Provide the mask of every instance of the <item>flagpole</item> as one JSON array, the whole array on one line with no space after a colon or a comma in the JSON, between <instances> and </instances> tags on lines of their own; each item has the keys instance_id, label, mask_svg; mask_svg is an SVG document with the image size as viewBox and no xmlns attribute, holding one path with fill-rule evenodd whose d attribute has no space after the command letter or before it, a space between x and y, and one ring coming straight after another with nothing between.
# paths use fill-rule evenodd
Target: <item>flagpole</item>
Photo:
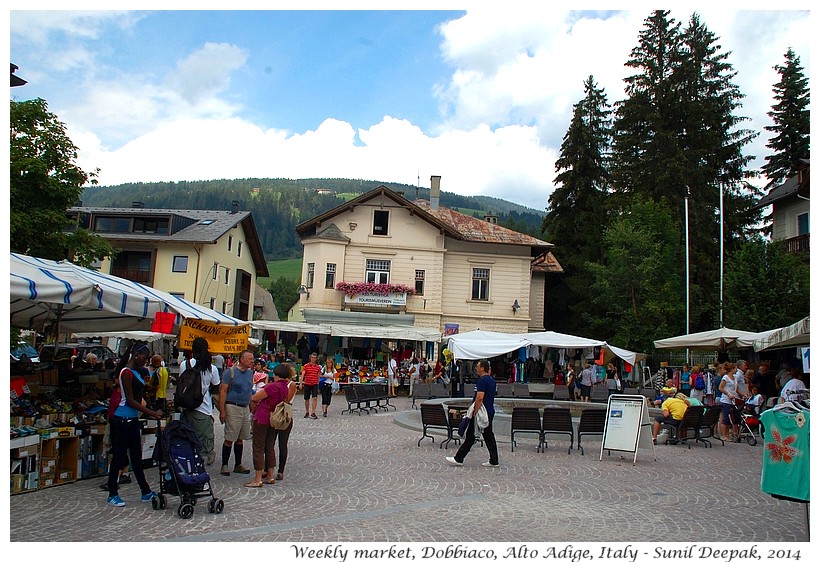
<instances>
[{"instance_id":1,"label":"flagpole","mask_svg":"<svg viewBox=\"0 0 820 562\"><path fill-rule=\"evenodd\" d=\"M689 335L690 331L690 270L689 247L689 214L688 210L689 204L689 188L687 185L687 194L684 201L685 205L685 249L686 271L685 277L686 289L686 334ZM686 356L687 364L690 364L689 348L686 349Z\"/></svg>"},{"instance_id":2,"label":"flagpole","mask_svg":"<svg viewBox=\"0 0 820 562\"><path fill-rule=\"evenodd\" d=\"M719 218L720 216L719 233L720 261L720 270L719 274L720 278L719 313L719 327L724 328L723 314L724 298L724 223L724 194L723 181L720 184L720 206Z\"/></svg>"}]
</instances>

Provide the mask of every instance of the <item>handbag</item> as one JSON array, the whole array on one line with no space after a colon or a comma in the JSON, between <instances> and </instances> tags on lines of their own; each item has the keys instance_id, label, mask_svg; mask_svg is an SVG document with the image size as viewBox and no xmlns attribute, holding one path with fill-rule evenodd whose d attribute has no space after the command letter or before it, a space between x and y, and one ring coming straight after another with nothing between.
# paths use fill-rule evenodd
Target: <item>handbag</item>
<instances>
[{"instance_id":1,"label":"handbag","mask_svg":"<svg viewBox=\"0 0 820 562\"><path fill-rule=\"evenodd\" d=\"M292 405L285 401L280 401L270 414L269 421L271 428L278 430L285 430L289 427L293 420Z\"/></svg>"},{"instance_id":2,"label":"handbag","mask_svg":"<svg viewBox=\"0 0 820 562\"><path fill-rule=\"evenodd\" d=\"M472 423L473 419L464 415L461 419L459 423L458 431L458 435L462 437L464 436L468 428L470 423Z\"/></svg>"}]
</instances>

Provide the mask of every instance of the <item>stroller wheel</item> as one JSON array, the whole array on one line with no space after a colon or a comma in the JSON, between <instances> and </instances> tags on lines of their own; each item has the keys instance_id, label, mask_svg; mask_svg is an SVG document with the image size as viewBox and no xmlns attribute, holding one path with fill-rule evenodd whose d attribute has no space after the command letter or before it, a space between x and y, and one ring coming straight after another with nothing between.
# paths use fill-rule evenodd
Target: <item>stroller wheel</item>
<instances>
[{"instance_id":1,"label":"stroller wheel","mask_svg":"<svg viewBox=\"0 0 820 562\"><path fill-rule=\"evenodd\" d=\"M193 505L188 503L184 503L180 505L177 512L179 517L183 519L189 519L193 516L194 509Z\"/></svg>"},{"instance_id":2,"label":"stroller wheel","mask_svg":"<svg viewBox=\"0 0 820 562\"><path fill-rule=\"evenodd\" d=\"M159 498L159 505L160 509L166 509L167 505L167 501L164 495L160 495Z\"/></svg>"},{"instance_id":3,"label":"stroller wheel","mask_svg":"<svg viewBox=\"0 0 820 562\"><path fill-rule=\"evenodd\" d=\"M151 499L152 507L155 511L160 509L160 505L159 497L156 496Z\"/></svg>"},{"instance_id":4,"label":"stroller wheel","mask_svg":"<svg viewBox=\"0 0 820 562\"><path fill-rule=\"evenodd\" d=\"M208 511L211 513L215 513L215 505L216 501L215 499L211 499L208 504Z\"/></svg>"},{"instance_id":5,"label":"stroller wheel","mask_svg":"<svg viewBox=\"0 0 820 562\"><path fill-rule=\"evenodd\" d=\"M215 503L215 513L218 514L222 513L224 509L224 504L223 500L219 499L217 499Z\"/></svg>"},{"instance_id":6,"label":"stroller wheel","mask_svg":"<svg viewBox=\"0 0 820 562\"><path fill-rule=\"evenodd\" d=\"M751 446L755 446L757 443L757 439L752 435L750 435L746 437L746 440L747 444Z\"/></svg>"}]
</instances>

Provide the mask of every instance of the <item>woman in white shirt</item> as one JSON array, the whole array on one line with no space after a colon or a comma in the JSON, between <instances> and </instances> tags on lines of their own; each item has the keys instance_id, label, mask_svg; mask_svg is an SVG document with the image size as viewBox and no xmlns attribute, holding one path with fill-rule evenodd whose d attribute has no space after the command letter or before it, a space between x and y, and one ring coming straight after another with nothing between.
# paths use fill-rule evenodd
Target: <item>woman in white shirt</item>
<instances>
[{"instance_id":1,"label":"woman in white shirt","mask_svg":"<svg viewBox=\"0 0 820 562\"><path fill-rule=\"evenodd\" d=\"M733 413L735 400L739 398L738 391L737 382L735 378L735 365L731 363L725 363L719 367L718 375L722 375L719 389L721 393L720 402L722 408L720 426L722 437L725 440L734 440L735 438L733 425L731 421L731 417Z\"/></svg>"}]
</instances>

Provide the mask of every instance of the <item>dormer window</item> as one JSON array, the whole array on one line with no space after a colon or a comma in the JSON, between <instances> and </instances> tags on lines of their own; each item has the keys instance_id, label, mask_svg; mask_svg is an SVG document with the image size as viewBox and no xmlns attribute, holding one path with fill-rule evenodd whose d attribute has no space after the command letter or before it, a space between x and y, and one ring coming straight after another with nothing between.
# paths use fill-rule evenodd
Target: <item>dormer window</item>
<instances>
[{"instance_id":1,"label":"dormer window","mask_svg":"<svg viewBox=\"0 0 820 562\"><path fill-rule=\"evenodd\" d=\"M373 218L373 228L372 235L386 236L388 235L389 211L383 210L375 210Z\"/></svg>"}]
</instances>

